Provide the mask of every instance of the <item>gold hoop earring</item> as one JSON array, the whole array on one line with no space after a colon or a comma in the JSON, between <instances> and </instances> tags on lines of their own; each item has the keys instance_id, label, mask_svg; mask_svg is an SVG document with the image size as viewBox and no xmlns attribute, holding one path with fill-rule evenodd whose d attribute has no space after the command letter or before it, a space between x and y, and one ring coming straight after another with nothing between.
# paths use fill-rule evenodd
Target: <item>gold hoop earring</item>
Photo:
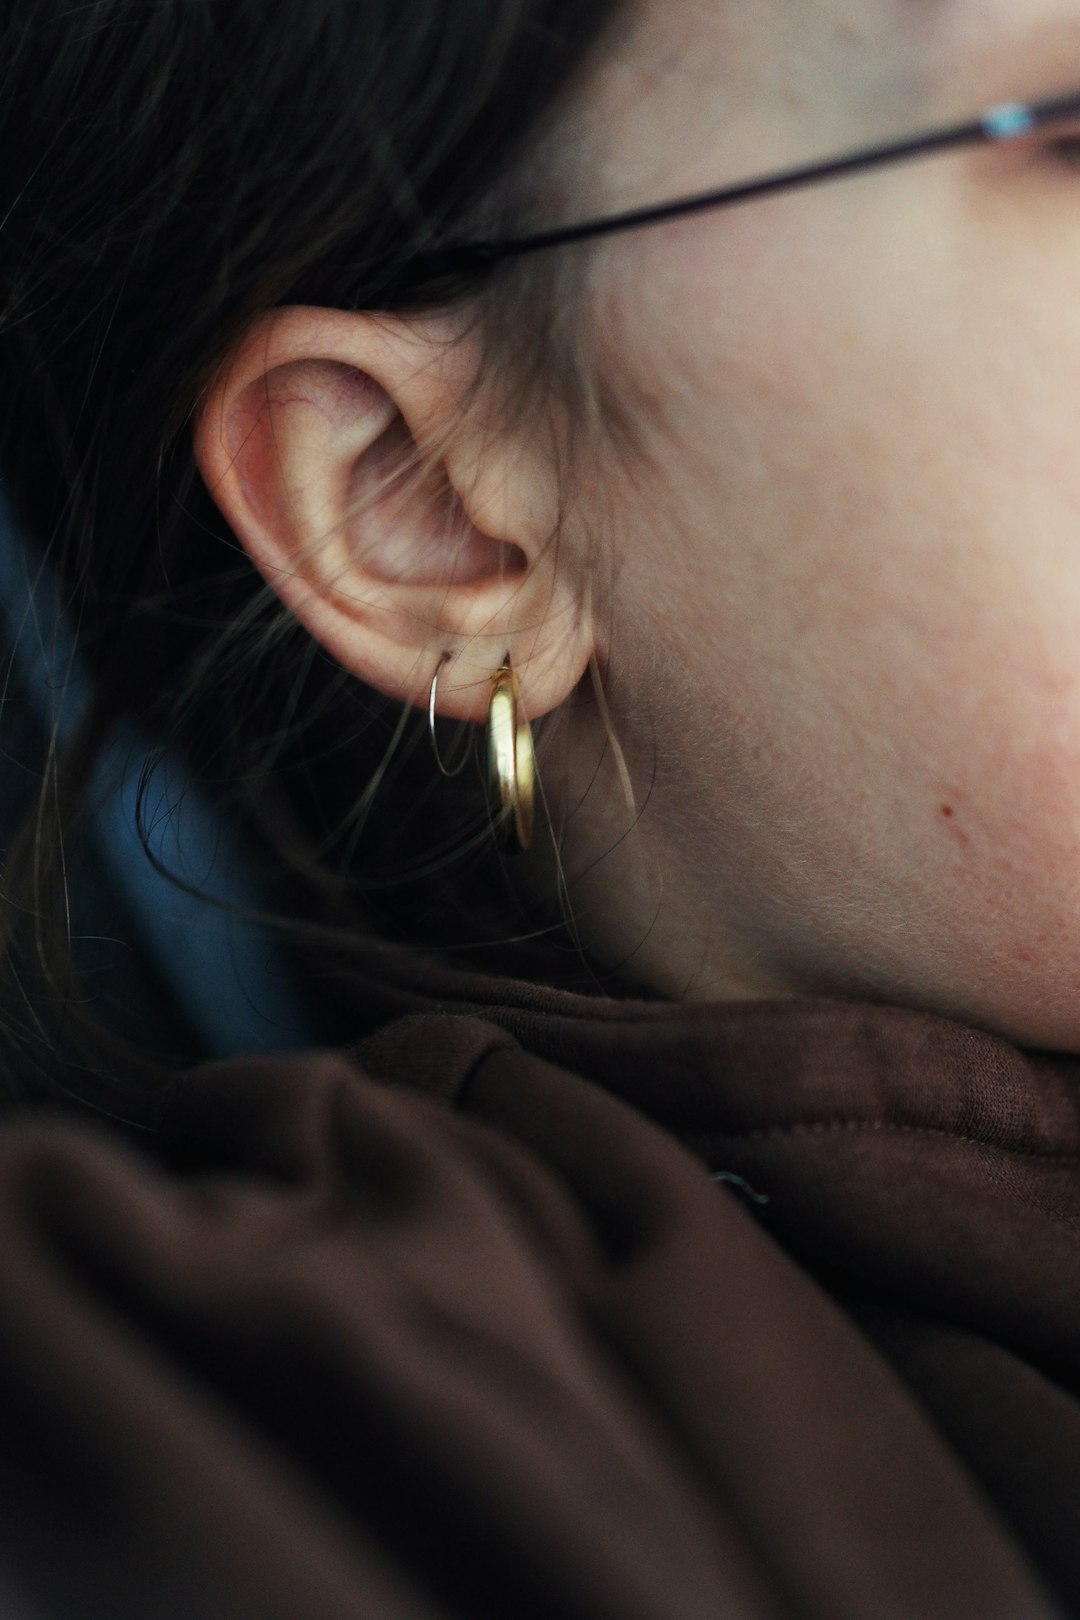
<instances>
[{"instance_id":1,"label":"gold hoop earring","mask_svg":"<svg viewBox=\"0 0 1080 1620\"><path fill-rule=\"evenodd\" d=\"M437 767L442 776L453 779L460 774L472 756L475 742L475 733L471 731L460 762L451 769L446 766L442 759L435 734L435 717L437 682L443 665L451 659L450 652L444 652L433 675L429 690L428 709L428 723L431 745Z\"/></svg>"},{"instance_id":2,"label":"gold hoop earring","mask_svg":"<svg viewBox=\"0 0 1080 1620\"><path fill-rule=\"evenodd\" d=\"M503 663L493 676L488 719L488 763L490 808L501 846L509 852L523 852L531 846L534 823L535 756L530 725L520 714L520 686L507 652Z\"/></svg>"}]
</instances>

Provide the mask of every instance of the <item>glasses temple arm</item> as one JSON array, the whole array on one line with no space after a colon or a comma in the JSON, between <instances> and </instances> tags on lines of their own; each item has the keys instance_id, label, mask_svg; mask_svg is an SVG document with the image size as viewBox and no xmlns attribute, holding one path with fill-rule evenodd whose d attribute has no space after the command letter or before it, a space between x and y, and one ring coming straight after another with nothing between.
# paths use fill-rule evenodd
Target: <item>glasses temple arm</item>
<instances>
[{"instance_id":1,"label":"glasses temple arm","mask_svg":"<svg viewBox=\"0 0 1080 1620\"><path fill-rule=\"evenodd\" d=\"M998 143L1021 138L1042 125L1080 114L1080 93L1074 92L1041 103L1002 103L974 120L945 129L913 136L882 146L865 149L723 188L507 240L453 245L417 260L415 268L427 275L486 271L502 260L650 226L712 208L732 206L777 192L791 191L852 173L982 141Z\"/></svg>"}]
</instances>

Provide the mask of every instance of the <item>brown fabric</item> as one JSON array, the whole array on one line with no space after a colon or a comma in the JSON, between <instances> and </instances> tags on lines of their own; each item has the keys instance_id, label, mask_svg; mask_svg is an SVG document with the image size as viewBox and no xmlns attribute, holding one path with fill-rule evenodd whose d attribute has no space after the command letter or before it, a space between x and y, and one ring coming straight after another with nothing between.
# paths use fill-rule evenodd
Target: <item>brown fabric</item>
<instances>
[{"instance_id":1,"label":"brown fabric","mask_svg":"<svg viewBox=\"0 0 1080 1620\"><path fill-rule=\"evenodd\" d=\"M914 1012L810 1002L693 1009L502 988L482 1008L403 1015L347 1053L236 1060L195 1070L172 1090L157 1152L141 1154L100 1129L22 1117L0 1130L0 1606L6 1616L156 1620L433 1620L477 1616L534 1620L1031 1620L1080 1614L1080 1062L1022 1053L991 1037Z\"/></svg>"}]
</instances>

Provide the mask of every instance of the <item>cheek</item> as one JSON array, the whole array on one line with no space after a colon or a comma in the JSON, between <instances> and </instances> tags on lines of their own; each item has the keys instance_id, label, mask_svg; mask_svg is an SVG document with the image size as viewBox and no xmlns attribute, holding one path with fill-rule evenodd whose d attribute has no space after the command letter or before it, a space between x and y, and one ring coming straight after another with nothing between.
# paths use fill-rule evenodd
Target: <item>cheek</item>
<instances>
[{"instance_id":1,"label":"cheek","mask_svg":"<svg viewBox=\"0 0 1080 1620\"><path fill-rule=\"evenodd\" d=\"M1049 318L1063 307L1017 262L999 294L958 252L943 254L944 224L899 218L892 193L888 242L809 235L794 209L768 228L732 217L720 256L689 237L680 257L652 266L646 319L662 444L647 524L628 556L627 579L644 632L661 649L656 721L659 733L686 736L686 670L716 698L708 720L684 745L680 781L703 759L699 791L718 869L729 869L738 850L740 914L769 917L768 951L798 985L825 993L872 994L958 1015L1032 1044L1080 1048L1080 406L1080 322Z\"/></svg>"},{"instance_id":2,"label":"cheek","mask_svg":"<svg viewBox=\"0 0 1080 1620\"><path fill-rule=\"evenodd\" d=\"M803 825L827 867L802 896L816 920L817 938L804 941L806 970L812 973L822 937L841 943L831 968L845 988L927 1006L993 1028L1025 1043L1077 1049L1080 1045L1080 719L1075 679L1051 664L1001 655L995 663L986 650L968 675L962 701L928 704L933 683L912 687L907 703L880 706L869 696L852 726L830 728L821 743L864 790L862 813L840 843L814 830L813 818L838 824L846 809L839 798L815 807Z\"/></svg>"},{"instance_id":3,"label":"cheek","mask_svg":"<svg viewBox=\"0 0 1080 1620\"><path fill-rule=\"evenodd\" d=\"M1009 464L1008 430L979 432L996 449L966 492L956 480L971 443L931 461L931 440L947 423L927 423L925 453L907 460L879 447L875 481L837 454L858 428L817 413L813 431L777 446L748 434L736 473L710 486L710 498L665 531L666 563L651 567L638 621L672 671L658 682L658 730L683 740L671 773L686 781L687 755L704 762L697 798L709 806L718 867L731 868L734 849L745 873L738 903L778 920L769 946L795 982L815 991L883 997L961 1016L1031 1044L1080 1048L1080 571L1067 541L1074 528L1041 495L1020 515L998 467ZM1016 534L1041 536L1041 550L1017 546ZM704 686L715 703L698 722Z\"/></svg>"},{"instance_id":4,"label":"cheek","mask_svg":"<svg viewBox=\"0 0 1080 1620\"><path fill-rule=\"evenodd\" d=\"M950 872L958 893L984 909L988 944L997 944L1007 961L1036 963L1042 972L1053 972L1056 961L1073 963L1080 949L1080 755L1075 738L1067 742L1032 728L1037 738L1029 742L1003 737L996 758L986 757L968 773L969 792L960 791L942 803L941 830L955 847Z\"/></svg>"},{"instance_id":5,"label":"cheek","mask_svg":"<svg viewBox=\"0 0 1080 1620\"><path fill-rule=\"evenodd\" d=\"M996 766L979 760L943 786L941 801L925 811L925 881L909 922L931 949L907 951L897 965L916 985L915 999L945 1014L958 1013L1026 1044L1075 1050L1080 1044L1080 759L1075 744L1064 750L1048 739L1022 746L1003 739Z\"/></svg>"}]
</instances>

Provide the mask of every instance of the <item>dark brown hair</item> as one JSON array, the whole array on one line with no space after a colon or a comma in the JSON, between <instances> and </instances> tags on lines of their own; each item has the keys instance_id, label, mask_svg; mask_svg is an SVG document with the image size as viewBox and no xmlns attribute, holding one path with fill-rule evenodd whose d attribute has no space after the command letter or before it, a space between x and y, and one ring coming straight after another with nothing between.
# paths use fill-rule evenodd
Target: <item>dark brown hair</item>
<instances>
[{"instance_id":1,"label":"dark brown hair","mask_svg":"<svg viewBox=\"0 0 1080 1620\"><path fill-rule=\"evenodd\" d=\"M461 917L446 895L492 893L475 879L480 820L467 792L427 810L430 759L419 772L398 712L335 668L268 593L207 497L193 464L188 425L201 388L244 325L267 307L296 301L359 310L473 302L479 319L514 325L517 372L550 377L556 274L553 264L512 266L485 286L416 283L409 268L439 240L513 231L544 218L552 200L531 194L522 179L528 148L617 6L617 0L161 0L9 0L0 32L0 465L14 508L56 583L55 611L76 625L95 691L68 745L49 744L19 831L9 838L3 877L3 976L0 982L0 1085L10 1096L78 1092L98 1107L125 1092L129 1112L154 1066L99 1037L71 969L66 917L67 870L77 861L86 783L119 714L158 750L180 750L193 776L246 836L282 920L328 937L452 944L436 917Z\"/></svg>"}]
</instances>

